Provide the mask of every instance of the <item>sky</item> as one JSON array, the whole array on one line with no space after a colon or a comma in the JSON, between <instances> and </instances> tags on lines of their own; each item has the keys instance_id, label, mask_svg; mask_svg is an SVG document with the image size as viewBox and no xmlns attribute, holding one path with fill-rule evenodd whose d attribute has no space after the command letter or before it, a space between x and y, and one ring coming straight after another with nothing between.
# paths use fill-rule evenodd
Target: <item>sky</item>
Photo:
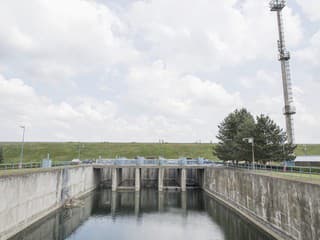
<instances>
[{"instance_id":1,"label":"sky","mask_svg":"<svg viewBox=\"0 0 320 240\"><path fill-rule=\"evenodd\" d=\"M83 141L158 142L160 138L168 142L216 142L217 126L229 113L237 108L245 107L255 115L267 114L284 128L282 80L280 70L280 64L277 60L277 29L275 13L269 11L268 0L67 0L0 0L0 141L20 141L22 132L20 125L26 125L26 141ZM320 143L320 96L320 0L291 0L283 12L287 47L292 57L291 62L294 99L297 113L294 117L296 143Z\"/></svg>"}]
</instances>

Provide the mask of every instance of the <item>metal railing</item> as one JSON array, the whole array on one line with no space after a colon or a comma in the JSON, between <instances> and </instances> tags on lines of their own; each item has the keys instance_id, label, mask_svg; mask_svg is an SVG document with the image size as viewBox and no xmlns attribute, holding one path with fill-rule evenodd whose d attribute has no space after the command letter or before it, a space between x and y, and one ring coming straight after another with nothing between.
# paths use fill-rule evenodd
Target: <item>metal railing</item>
<instances>
[{"instance_id":1,"label":"metal railing","mask_svg":"<svg viewBox=\"0 0 320 240\"><path fill-rule=\"evenodd\" d=\"M38 168L42 168L42 163L40 162L28 162L26 163L22 163L20 168L20 164L18 163L12 163L0 164L0 170L4 170L21 169L25 169ZM52 162L52 165L50 166L54 167L65 166L74 165L73 163L69 161L64 161L66 162Z\"/></svg>"},{"instance_id":2,"label":"metal railing","mask_svg":"<svg viewBox=\"0 0 320 240\"><path fill-rule=\"evenodd\" d=\"M268 165L260 164L255 164L254 166L251 164L235 164L225 163L221 163L219 164L228 168L241 169L243 169L255 171L257 170L262 171L270 171L274 172L291 173L310 174L320 175L320 168L314 167L307 167L287 166Z\"/></svg>"},{"instance_id":3,"label":"metal railing","mask_svg":"<svg viewBox=\"0 0 320 240\"><path fill-rule=\"evenodd\" d=\"M235 164L222 162L218 162L205 159L201 158L195 159L188 159L184 158L176 159L166 159L162 158L158 159L147 159L141 158L133 159L120 158L116 159L99 159L95 161L92 161L92 163L103 165L136 166L158 166L167 165L171 166L186 165L201 165L221 167L225 167L235 169L240 169L254 171L266 171L288 173L312 174L316 175L320 175L320 168L314 167L283 166L273 165L255 164L254 167L251 163L245 164L246 163ZM7 163L5 164L0 164L0 170L20 169L20 163ZM41 168L43 163L39 162L28 162L22 164L22 169ZM57 161L52 163L52 167L76 165L70 161Z\"/></svg>"},{"instance_id":4,"label":"metal railing","mask_svg":"<svg viewBox=\"0 0 320 240\"><path fill-rule=\"evenodd\" d=\"M140 158L134 159L120 158L115 159L99 159L95 161L89 161L88 165L92 163L104 165L111 165L142 166L147 166L170 165L206 165L213 164L213 162L202 158L194 159L181 158L179 159L166 159L162 158L158 159L150 159ZM21 165L21 169L40 168L44 167L42 162L28 162ZM5 164L0 164L0 170L5 170L20 169L20 163L7 163ZM67 166L80 164L80 163L76 163L69 161L57 161L51 163L51 167ZM86 164L86 161L83 161L81 164Z\"/></svg>"},{"instance_id":5,"label":"metal railing","mask_svg":"<svg viewBox=\"0 0 320 240\"><path fill-rule=\"evenodd\" d=\"M108 165L117 165L138 166L148 166L153 165L151 166L166 165L206 165L213 164L213 162L202 158L194 159L181 158L179 159L166 159L162 158L158 159L147 159L141 158L133 159L120 158L116 159L100 159L96 160L95 164Z\"/></svg>"},{"instance_id":6,"label":"metal railing","mask_svg":"<svg viewBox=\"0 0 320 240\"><path fill-rule=\"evenodd\" d=\"M18 163L8 163L6 164L0 164L0 170L7 170L14 169L18 169L20 168L20 164ZM21 168L39 168L41 167L41 163L39 162L29 162L27 163L22 163Z\"/></svg>"}]
</instances>

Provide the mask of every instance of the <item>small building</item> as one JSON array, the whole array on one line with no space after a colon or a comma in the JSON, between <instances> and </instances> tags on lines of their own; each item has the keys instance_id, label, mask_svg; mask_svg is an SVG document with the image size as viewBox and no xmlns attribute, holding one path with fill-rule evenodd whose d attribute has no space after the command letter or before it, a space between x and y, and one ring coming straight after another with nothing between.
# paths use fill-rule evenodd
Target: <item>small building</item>
<instances>
[{"instance_id":1,"label":"small building","mask_svg":"<svg viewBox=\"0 0 320 240\"><path fill-rule=\"evenodd\" d=\"M297 156L295 160L294 159L295 166L310 167L320 167L320 156Z\"/></svg>"}]
</instances>

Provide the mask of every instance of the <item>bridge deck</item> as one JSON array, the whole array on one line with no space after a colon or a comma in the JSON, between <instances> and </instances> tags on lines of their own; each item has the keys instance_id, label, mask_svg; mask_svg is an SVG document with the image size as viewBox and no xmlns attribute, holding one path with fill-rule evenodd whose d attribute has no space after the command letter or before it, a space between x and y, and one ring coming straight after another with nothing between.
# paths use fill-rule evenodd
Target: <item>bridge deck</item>
<instances>
[{"instance_id":1,"label":"bridge deck","mask_svg":"<svg viewBox=\"0 0 320 240\"><path fill-rule=\"evenodd\" d=\"M213 166L208 164L202 165L142 165L126 164L121 165L101 164L93 164L93 167L98 169L105 168L139 168L144 169L151 168L158 169L156 168L174 169L181 169L185 168L190 169L204 169L208 167L209 167Z\"/></svg>"},{"instance_id":2,"label":"bridge deck","mask_svg":"<svg viewBox=\"0 0 320 240\"><path fill-rule=\"evenodd\" d=\"M212 161L206 160L202 158L196 159L188 159L184 158L178 159L162 159L164 158L156 159L147 159L140 157L141 158L133 159L120 158L118 159L99 159L93 164L94 168L165 168L180 169L184 168L199 169L203 169L214 164Z\"/></svg>"}]
</instances>

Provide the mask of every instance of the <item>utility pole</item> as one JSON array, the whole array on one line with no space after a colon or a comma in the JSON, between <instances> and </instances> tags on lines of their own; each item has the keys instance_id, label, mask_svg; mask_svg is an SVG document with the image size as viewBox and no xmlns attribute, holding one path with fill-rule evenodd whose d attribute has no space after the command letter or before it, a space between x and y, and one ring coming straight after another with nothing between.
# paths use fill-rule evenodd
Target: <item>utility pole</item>
<instances>
[{"instance_id":1,"label":"utility pole","mask_svg":"<svg viewBox=\"0 0 320 240\"><path fill-rule=\"evenodd\" d=\"M282 15L282 11L286 4L286 0L270 0L270 10L276 12L277 18L279 37L278 44L279 58L278 58L281 63L282 79L283 83L284 101L285 105L283 111L284 116L285 114L286 126L286 130L288 138L288 143L293 145L294 141L294 130L293 115L296 114L296 109L293 103L292 83L291 82L290 67L289 63L290 57L290 53L286 49L284 35L284 28Z\"/></svg>"},{"instance_id":2,"label":"utility pole","mask_svg":"<svg viewBox=\"0 0 320 240\"><path fill-rule=\"evenodd\" d=\"M19 127L23 129L22 139L21 148L21 152L20 159L19 168L22 168L23 159L24 149L24 144L25 130L26 127L25 126L21 126Z\"/></svg>"}]
</instances>

